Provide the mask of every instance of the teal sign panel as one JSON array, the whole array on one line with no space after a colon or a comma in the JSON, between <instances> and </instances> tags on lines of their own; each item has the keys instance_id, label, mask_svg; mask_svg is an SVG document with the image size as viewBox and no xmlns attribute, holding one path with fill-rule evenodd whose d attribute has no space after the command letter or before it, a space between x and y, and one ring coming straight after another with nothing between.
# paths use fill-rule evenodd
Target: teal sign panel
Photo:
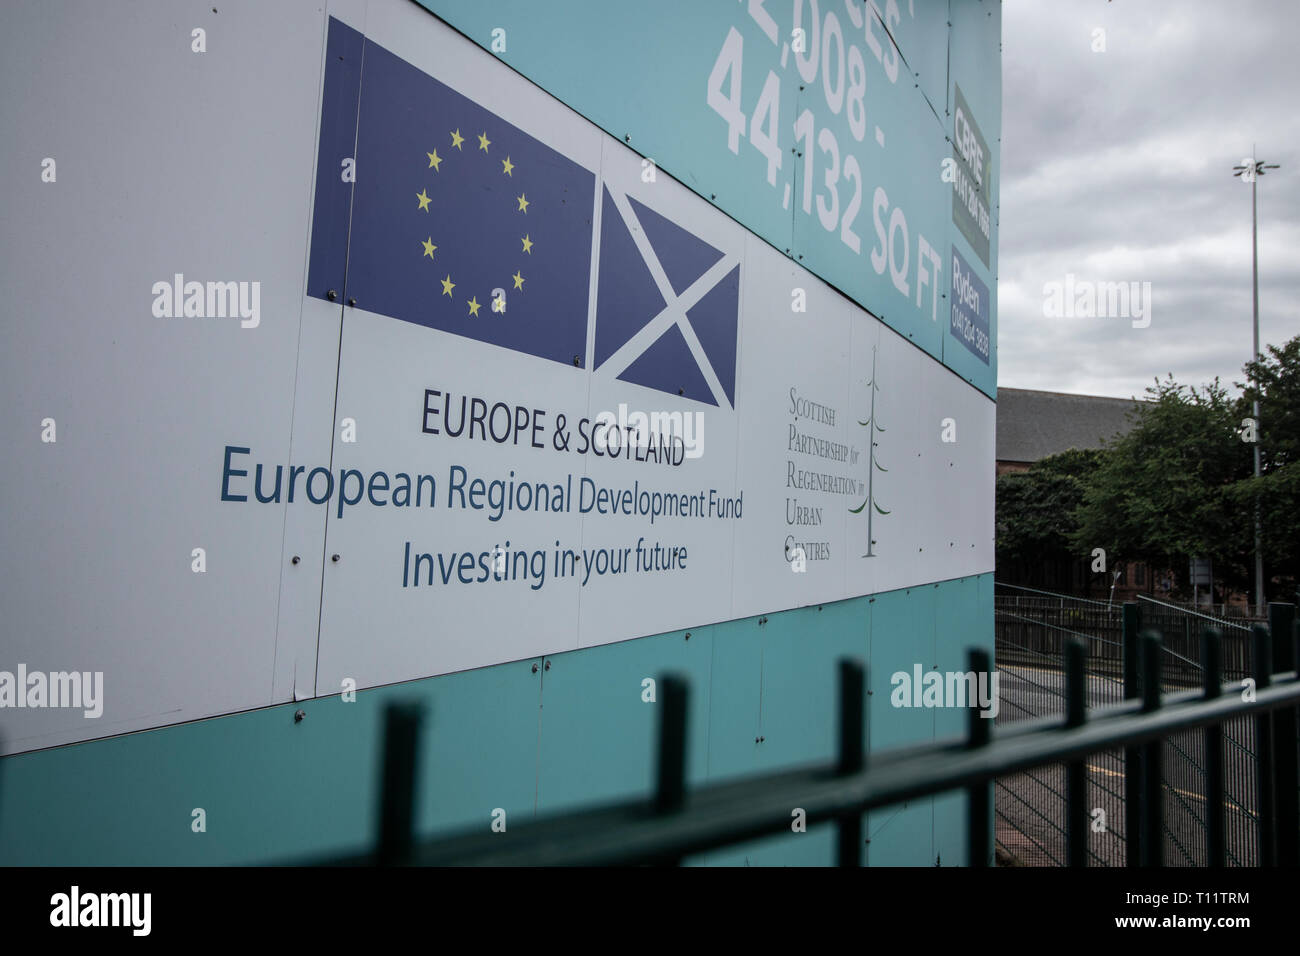
<instances>
[{"instance_id":1,"label":"teal sign panel","mask_svg":"<svg viewBox=\"0 0 1300 956\"><path fill-rule=\"evenodd\" d=\"M985 0L918 3L905 0L744 0L738 3L664 0L651 8L586 0L560 0L548 4L511 0L489 5L463 0L418 0L424 7L642 155L643 175L667 172L872 313L990 396L996 395L996 292L990 302L990 356L977 355L950 335L953 249L973 264L980 283L995 290L1000 119L1000 4Z\"/></svg>"},{"instance_id":2,"label":"teal sign panel","mask_svg":"<svg viewBox=\"0 0 1300 956\"><path fill-rule=\"evenodd\" d=\"M671 671L687 678L689 689L688 786L695 787L835 757L837 731L836 666L843 657L857 658L869 666L871 752L963 736L967 710L892 706L890 674L915 668L964 671L970 646L993 650L993 575L985 574L356 692L354 702L337 695L0 758L0 865L240 865L308 862L367 852L378 835L385 707L394 702L420 705L425 715L417 752L415 831L420 841L505 820L508 832L542 816L652 793L658 713L652 681ZM965 795L955 792L873 812L867 819L864 859L872 865L959 865L965 861ZM833 827L823 824L698 855L691 863L722 865L828 865L834 861Z\"/></svg>"}]
</instances>

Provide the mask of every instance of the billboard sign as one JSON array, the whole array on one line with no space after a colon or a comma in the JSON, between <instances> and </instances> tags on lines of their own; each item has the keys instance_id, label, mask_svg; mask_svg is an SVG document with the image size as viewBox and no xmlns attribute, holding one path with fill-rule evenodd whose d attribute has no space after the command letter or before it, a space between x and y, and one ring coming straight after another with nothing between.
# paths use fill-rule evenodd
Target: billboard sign
<instances>
[{"instance_id":1,"label":"billboard sign","mask_svg":"<svg viewBox=\"0 0 1300 956\"><path fill-rule=\"evenodd\" d=\"M113 76L142 117L92 169L63 163L58 186L16 192L11 218L25 242L4 259L16 313L40 317L4 329L5 439L17 454L0 487L9 532L0 597L9 614L0 673L92 675L79 707L6 709L4 751L21 751L611 642L987 572L992 569L993 403L969 384L992 382L993 286L977 251L953 249L943 133L927 99L944 91L931 77L913 86L889 37L916 38L917 62L937 63L938 20L886 6L883 32L872 7L800 4L809 46L785 50L792 25L763 3L694 5L681 70L653 66L666 103L621 109L654 125L676 116L662 169L601 118L582 114L414 3L333 1L324 12L262 4L222 23L244 55L195 72L189 46L173 54L165 17L138 27L92 10L83 31L55 38L37 14L22 14L12 35ZM53 102L64 118L63 155L91 155L99 144L97 108L60 74L48 80L49 103L15 105L0 165L17 182ZM58 238L86 221L110 230L90 259ZM216 153L204 133L213 114L246 116ZM151 204L107 187L151 169ZM156 114L174 117L178 134L159 140L140 134ZM191 78L193 89L158 86L157 70ZM542 57L551 69L579 68L559 47ZM633 43L624 72L650 67ZM502 16L537 17L531 5L505 5ZM86 287L102 296L93 313L77 298ZM816 58L816 89L796 89ZM137 43L162 58L121 56ZM637 28L676 30L666 16ZM933 184L910 172L933 163Z\"/></svg>"},{"instance_id":2,"label":"billboard sign","mask_svg":"<svg viewBox=\"0 0 1300 956\"><path fill-rule=\"evenodd\" d=\"M740 4L666 0L650 15L635 5L583 2L544 5L514 0L489 5L466 0L419 0L430 10L768 242L773 248L811 271L992 397L996 381L996 302L989 304L990 352L975 360L946 333L949 249L961 246L983 284L996 294L997 173L1000 138L1000 5L967 0L941 4L865 0L754 0Z\"/></svg>"}]
</instances>

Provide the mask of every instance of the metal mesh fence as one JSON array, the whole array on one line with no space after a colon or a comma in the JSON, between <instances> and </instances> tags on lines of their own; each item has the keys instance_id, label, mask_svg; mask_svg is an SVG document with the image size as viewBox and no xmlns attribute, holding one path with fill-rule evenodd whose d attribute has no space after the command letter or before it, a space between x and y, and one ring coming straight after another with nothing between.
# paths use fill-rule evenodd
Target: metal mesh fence
<instances>
[{"instance_id":1,"label":"metal mesh fence","mask_svg":"<svg viewBox=\"0 0 1300 956\"><path fill-rule=\"evenodd\" d=\"M996 641L995 658L1000 675L998 726L1065 713L1064 647L1071 638L1082 639L1087 651L1089 708L1123 701L1122 607L1101 602L999 585L995 600ZM1056 764L997 780L995 787L995 832L1003 861L1013 865L1060 866L1066 862L1066 779L1064 765ZM1153 601L1141 601L1142 627L1162 634L1162 692L1170 693L1200 686L1199 642L1202 628L1213 625L1221 630L1225 680L1239 680L1251 674L1252 648L1249 626L1263 621L1236 615L1230 617ZM1204 736L1196 731L1166 737L1163 747L1164 861L1167 866L1207 865ZM1240 716L1224 723L1227 861L1231 865L1258 865L1258 810L1254 722ZM1089 854L1091 866L1124 866L1126 861L1125 752L1111 751L1094 755L1087 765L1090 814Z\"/></svg>"}]
</instances>

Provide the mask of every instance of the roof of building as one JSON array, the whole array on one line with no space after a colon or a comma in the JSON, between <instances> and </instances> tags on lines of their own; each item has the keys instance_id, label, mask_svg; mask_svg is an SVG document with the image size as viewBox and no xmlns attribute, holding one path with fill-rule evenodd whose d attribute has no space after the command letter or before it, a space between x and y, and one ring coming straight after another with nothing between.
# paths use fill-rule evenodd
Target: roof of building
<instances>
[{"instance_id":1,"label":"roof of building","mask_svg":"<svg viewBox=\"0 0 1300 956\"><path fill-rule=\"evenodd\" d=\"M996 457L998 461L1033 462L1045 457L1071 449L1088 449L1101 447L1102 441L1127 432L1132 426L1126 415L1140 400L999 387L997 391L996 416Z\"/></svg>"}]
</instances>

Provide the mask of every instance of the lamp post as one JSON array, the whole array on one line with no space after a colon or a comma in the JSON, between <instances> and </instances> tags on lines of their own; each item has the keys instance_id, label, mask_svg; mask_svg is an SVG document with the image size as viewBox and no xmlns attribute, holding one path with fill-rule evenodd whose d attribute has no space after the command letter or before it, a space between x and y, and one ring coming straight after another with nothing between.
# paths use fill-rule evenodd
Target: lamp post
<instances>
[{"instance_id":1,"label":"lamp post","mask_svg":"<svg viewBox=\"0 0 1300 956\"><path fill-rule=\"evenodd\" d=\"M1260 359L1259 333L1256 183L1266 170L1279 168L1278 164L1267 164L1247 156L1239 166L1234 167L1234 175L1251 184L1252 192L1252 271L1253 293L1253 361ZM1265 603L1262 548L1261 543L1261 518L1259 501L1256 496L1255 509L1255 569L1257 614ZM1259 403L1257 399L1253 402L1253 415L1255 422L1254 473L1257 480L1261 475L1261 456L1259 443L1260 415Z\"/></svg>"}]
</instances>

